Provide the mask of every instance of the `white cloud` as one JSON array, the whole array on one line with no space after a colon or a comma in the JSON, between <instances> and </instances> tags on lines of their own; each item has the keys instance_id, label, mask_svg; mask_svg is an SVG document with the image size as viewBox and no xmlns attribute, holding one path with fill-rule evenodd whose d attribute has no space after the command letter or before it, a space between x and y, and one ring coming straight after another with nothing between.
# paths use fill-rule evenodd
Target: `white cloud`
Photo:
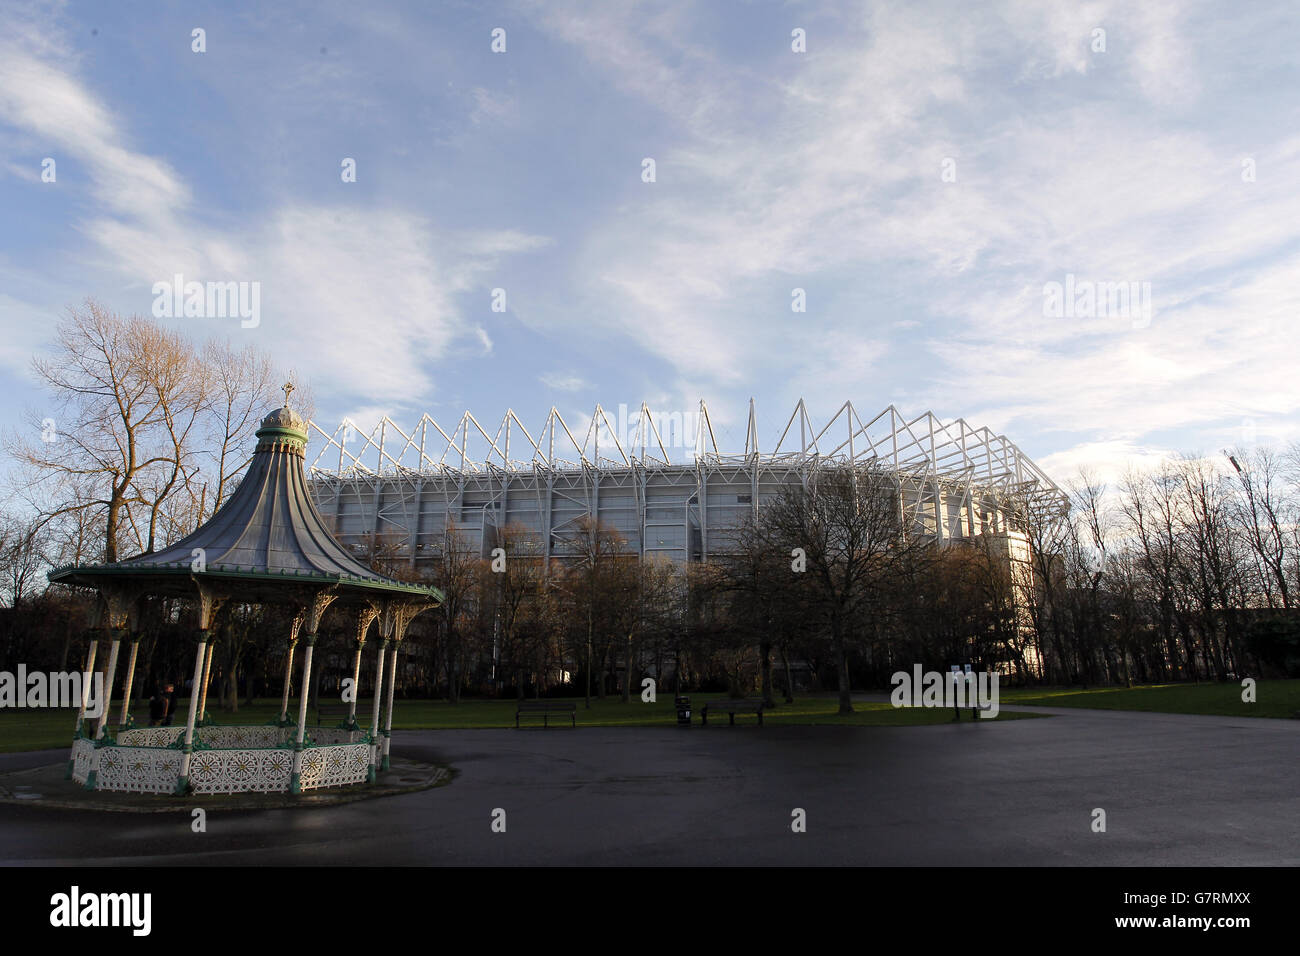
<instances>
[{"instance_id":1,"label":"white cloud","mask_svg":"<svg viewBox=\"0 0 1300 956\"><path fill-rule=\"evenodd\" d=\"M1108 492L1117 489L1130 469L1141 471L1153 469L1175 454L1173 450L1148 447L1131 441L1119 439L1084 443L1064 451L1050 454L1035 462L1063 488L1081 484L1082 473L1086 472L1092 482L1105 485Z\"/></svg>"},{"instance_id":2,"label":"white cloud","mask_svg":"<svg viewBox=\"0 0 1300 956\"><path fill-rule=\"evenodd\" d=\"M512 95L475 86L470 92L474 102L474 106L470 113L470 120L476 126L491 124L506 126L512 126L518 123L520 117L518 99Z\"/></svg>"},{"instance_id":3,"label":"white cloud","mask_svg":"<svg viewBox=\"0 0 1300 956\"><path fill-rule=\"evenodd\" d=\"M1164 429L1207 430L1249 415L1286 415L1300 409L1300 379L1286 371L1298 341L1296 260L1282 258L1300 220L1300 148L1284 127L1253 151L1268 158L1270 180L1245 185L1240 178L1241 147L1184 118L1205 93L1196 76L1206 54L1223 55L1215 22L1181 17L1173 4L1007 4L950 11L942 17L912 5L872 5L847 18L838 36L816 36L815 57L782 56L738 69L705 46L684 4L646 22L643 10L548 5L536 15L544 29L580 50L613 83L675 120L677 137L643 148L657 159L658 183L634 185L588 239L575 267L587 297L582 308L549 319L559 327L597 311L629 338L705 391L789 376L798 391L838 395L878 381L1002 430L1037 428L1082 450L1110 440L1138 450ZM1069 273L1094 281L1150 281L1157 311L1150 328L1043 319L1041 288ZM896 282L943 321L919 326L897 347L885 334L896 318L875 305L855 315L827 309L827 290L842 288L862 269ZM791 316L788 289L807 288L809 312ZM957 159L957 183L940 182L940 161ZM1091 29L1107 29L1107 53L1090 51Z\"/></svg>"},{"instance_id":4,"label":"white cloud","mask_svg":"<svg viewBox=\"0 0 1300 956\"><path fill-rule=\"evenodd\" d=\"M591 387L588 382L578 376L561 373L549 373L539 376L538 381L549 388L559 391L573 392L585 390Z\"/></svg>"},{"instance_id":5,"label":"white cloud","mask_svg":"<svg viewBox=\"0 0 1300 956\"><path fill-rule=\"evenodd\" d=\"M167 162L131 150L110 111L75 76L58 65L29 53L23 41L33 34L22 32L0 37L0 121L25 130L56 148L56 161L62 154L82 162L90 172L97 200L109 209L153 223L162 221L190 203L189 190Z\"/></svg>"},{"instance_id":6,"label":"white cloud","mask_svg":"<svg viewBox=\"0 0 1300 956\"><path fill-rule=\"evenodd\" d=\"M78 226L94 244L97 265L139 291L139 312L149 312L152 284L182 274L188 281L235 280L261 283L262 321L256 329L218 328L219 319L171 320L213 325L203 333L222 332L251 341L278 356L291 355L332 391L384 401L420 401L434 392L436 364L462 336L478 341L486 355L493 351L490 337L461 314L457 297L474 288L502 257L542 247L548 240L516 230L486 230L454 235L410 210L389 207L288 203L236 228L209 225L193 211L191 189L164 160L133 151L122 123L77 76L73 59L53 41L45 42L41 58L16 41L0 41L0 121L55 143L84 165L93 183L98 210ZM375 335L376 322L383 324L384 335Z\"/></svg>"}]
</instances>

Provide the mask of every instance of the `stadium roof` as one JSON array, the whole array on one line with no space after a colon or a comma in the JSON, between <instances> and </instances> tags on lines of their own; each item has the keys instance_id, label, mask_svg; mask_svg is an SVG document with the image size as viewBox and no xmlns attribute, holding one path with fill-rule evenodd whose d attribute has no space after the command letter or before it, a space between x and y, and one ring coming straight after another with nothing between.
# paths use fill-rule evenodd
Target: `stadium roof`
<instances>
[{"instance_id":1,"label":"stadium roof","mask_svg":"<svg viewBox=\"0 0 1300 956\"><path fill-rule=\"evenodd\" d=\"M691 412L693 461L672 464L659 423L645 402L625 429L616 428L598 404L584 429L573 430L553 406L539 429L531 432L513 410L508 410L497 426L487 429L467 410L449 432L426 413L407 431L385 416L366 434L346 419L329 433L313 422L309 426L326 439L311 461L312 478L369 478L576 470L676 469L716 465L817 467L853 464L880 467L915 479L959 482L1004 495L1027 494L1037 498L1066 498L1058 486L1008 438L960 419L944 422L928 411L910 419L892 405L866 420L846 401L826 425L816 426L801 398L771 451L760 450L754 405L751 399L743 454L720 453L706 404L700 401L698 414ZM673 425L684 417L675 413Z\"/></svg>"}]
</instances>

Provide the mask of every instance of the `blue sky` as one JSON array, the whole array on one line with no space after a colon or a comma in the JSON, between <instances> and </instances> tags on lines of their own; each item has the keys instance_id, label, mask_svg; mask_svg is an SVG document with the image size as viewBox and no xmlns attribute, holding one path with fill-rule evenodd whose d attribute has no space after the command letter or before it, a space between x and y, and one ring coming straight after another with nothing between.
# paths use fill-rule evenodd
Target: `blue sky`
<instances>
[{"instance_id":1,"label":"blue sky","mask_svg":"<svg viewBox=\"0 0 1300 956\"><path fill-rule=\"evenodd\" d=\"M487 426L510 408L539 425L552 404L580 426L595 404L685 412L705 398L724 451L743 447L747 399L756 398L762 446L770 448L800 396L825 421L848 399L863 413L930 410L1005 433L1062 482L1084 463L1105 473L1166 453L1299 439L1300 201L1300 14L1287 3L571 3L0 3L0 427L42 404L29 364L66 308L90 295L123 312L150 313L153 283L172 278L260 282L261 323L253 329L227 318L166 319L191 333L257 344L312 383L320 422L414 421L426 410L449 429L467 408ZM1045 315L1043 287L1070 275L1082 282L1151 284L1150 320ZM341 181L343 158L357 160L357 182ZM492 312L492 289L506 289L507 312ZM807 312L791 312L792 289L805 289ZM57 160L56 182L41 181L43 158ZM206 53L191 51L193 28L206 31ZM506 30L506 52L491 51L493 29ZM793 29L806 31L806 53L791 50ZM644 158L656 160L656 182L642 182Z\"/></svg>"}]
</instances>

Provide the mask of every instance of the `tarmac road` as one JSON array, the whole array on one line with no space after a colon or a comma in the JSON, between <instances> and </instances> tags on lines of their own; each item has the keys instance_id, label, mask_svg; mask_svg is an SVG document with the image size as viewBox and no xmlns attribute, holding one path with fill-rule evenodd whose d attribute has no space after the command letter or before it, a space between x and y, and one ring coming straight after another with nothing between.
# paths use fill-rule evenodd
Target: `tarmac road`
<instances>
[{"instance_id":1,"label":"tarmac road","mask_svg":"<svg viewBox=\"0 0 1300 956\"><path fill-rule=\"evenodd\" d=\"M686 728L398 732L395 753L452 765L459 774L448 787L311 810L212 811L205 834L191 832L189 805L173 814L111 814L0 804L0 862L9 865L463 865L574 864L687 865L1277 865L1300 865L1300 721L1037 708L1053 718L893 728L711 726ZM0 755L0 772L66 760L65 751ZM1106 810L1106 833L1092 832L1093 808ZM794 809L806 812L806 833L791 832ZM493 811L505 810L505 833L492 832Z\"/></svg>"}]
</instances>

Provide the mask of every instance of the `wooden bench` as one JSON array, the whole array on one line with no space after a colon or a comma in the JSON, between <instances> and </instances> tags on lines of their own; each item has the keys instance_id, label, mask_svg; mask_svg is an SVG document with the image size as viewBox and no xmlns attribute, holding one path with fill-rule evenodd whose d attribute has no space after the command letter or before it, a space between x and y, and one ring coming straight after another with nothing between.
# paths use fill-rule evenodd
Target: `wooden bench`
<instances>
[{"instance_id":1,"label":"wooden bench","mask_svg":"<svg viewBox=\"0 0 1300 956\"><path fill-rule=\"evenodd\" d=\"M347 704L318 704L316 727L332 726L347 719L351 712L351 706ZM326 725L325 721L330 718L338 718L333 723Z\"/></svg>"},{"instance_id":2,"label":"wooden bench","mask_svg":"<svg viewBox=\"0 0 1300 956\"><path fill-rule=\"evenodd\" d=\"M543 715L544 728L548 727L549 714L568 714L571 718L571 726L576 728L576 704L571 702L549 701L523 701L518 704L516 715L516 728L519 728L519 720L521 715Z\"/></svg>"},{"instance_id":3,"label":"wooden bench","mask_svg":"<svg viewBox=\"0 0 1300 956\"><path fill-rule=\"evenodd\" d=\"M736 713L755 713L758 718L758 724L762 727L764 703L759 699L724 699L707 702L701 709L702 724L706 726L710 711L727 713L729 717L729 725L733 726Z\"/></svg>"}]
</instances>

